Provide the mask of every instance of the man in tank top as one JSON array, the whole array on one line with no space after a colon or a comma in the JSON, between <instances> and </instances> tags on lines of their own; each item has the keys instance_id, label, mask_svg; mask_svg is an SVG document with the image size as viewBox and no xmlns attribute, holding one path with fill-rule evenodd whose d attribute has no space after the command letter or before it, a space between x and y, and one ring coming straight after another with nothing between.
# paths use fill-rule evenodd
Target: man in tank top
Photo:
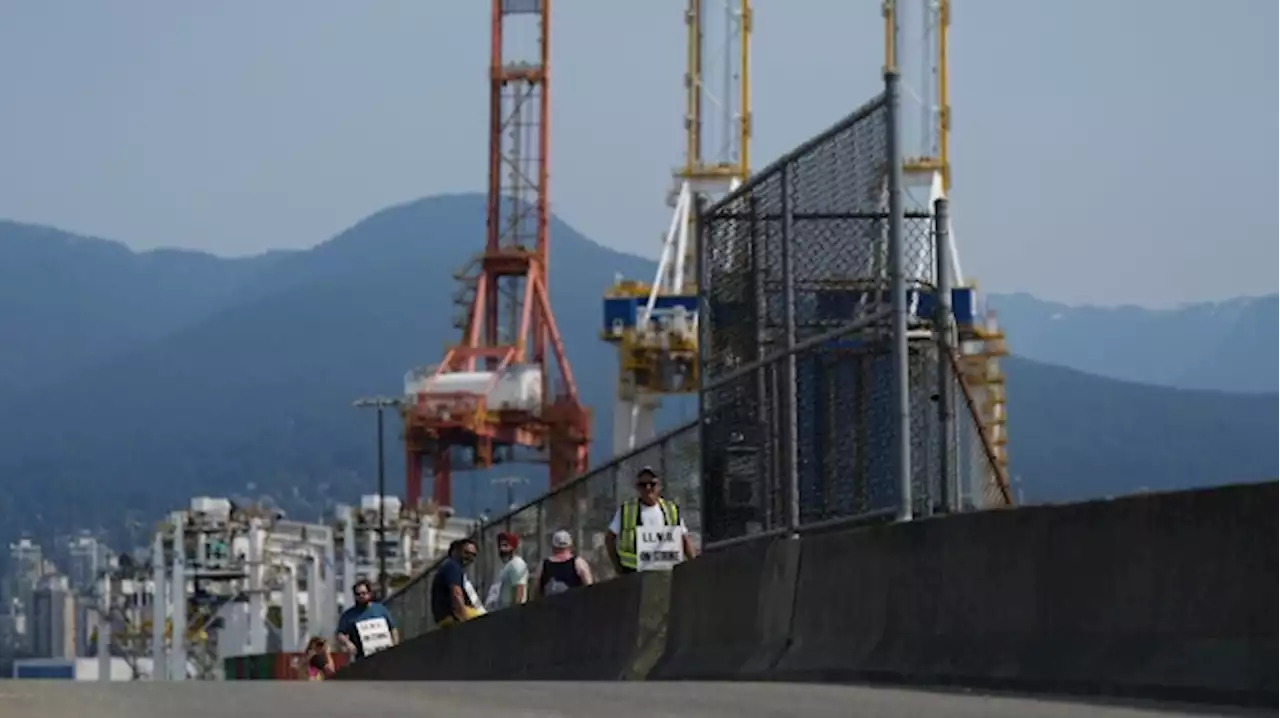
<instances>
[{"instance_id":1,"label":"man in tank top","mask_svg":"<svg viewBox=\"0 0 1280 718\"><path fill-rule=\"evenodd\" d=\"M549 558L544 559L540 567L537 584L540 597L545 597L562 593L571 589L592 584L593 579L590 567L585 560L575 554L571 535L566 530L559 530L552 535L551 543L553 552Z\"/></svg>"}]
</instances>

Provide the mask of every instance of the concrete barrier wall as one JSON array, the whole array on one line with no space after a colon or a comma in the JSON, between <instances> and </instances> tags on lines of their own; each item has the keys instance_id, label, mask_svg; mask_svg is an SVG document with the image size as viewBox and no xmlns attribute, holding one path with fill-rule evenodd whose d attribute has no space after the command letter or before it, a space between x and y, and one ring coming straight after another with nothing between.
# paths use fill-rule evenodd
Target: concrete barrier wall
<instances>
[{"instance_id":1,"label":"concrete barrier wall","mask_svg":"<svg viewBox=\"0 0 1280 718\"><path fill-rule=\"evenodd\" d=\"M721 680L762 678L774 667L788 646L800 558L800 542L788 539L765 540L706 555L674 570L666 652L650 678Z\"/></svg>"},{"instance_id":2,"label":"concrete barrier wall","mask_svg":"<svg viewBox=\"0 0 1280 718\"><path fill-rule=\"evenodd\" d=\"M1276 702L1277 689L1277 489L1268 484L968 515L808 538L803 542L791 646L772 672L778 678L830 680L888 680L1233 702Z\"/></svg>"},{"instance_id":3,"label":"concrete barrier wall","mask_svg":"<svg viewBox=\"0 0 1280 718\"><path fill-rule=\"evenodd\" d=\"M531 603L523 607L496 612L454 627L432 631L407 641L396 648L356 662L336 675L339 680L608 680L644 678L663 651L671 580L669 574L635 574Z\"/></svg>"},{"instance_id":4,"label":"concrete barrier wall","mask_svg":"<svg viewBox=\"0 0 1280 718\"><path fill-rule=\"evenodd\" d=\"M668 575L633 576L485 617L461 627L429 634L340 672L342 678L395 679L749 679L901 682L1275 705L1277 700L1277 486L1273 483L1137 497L1072 505L987 512L744 545L703 556Z\"/></svg>"}]
</instances>

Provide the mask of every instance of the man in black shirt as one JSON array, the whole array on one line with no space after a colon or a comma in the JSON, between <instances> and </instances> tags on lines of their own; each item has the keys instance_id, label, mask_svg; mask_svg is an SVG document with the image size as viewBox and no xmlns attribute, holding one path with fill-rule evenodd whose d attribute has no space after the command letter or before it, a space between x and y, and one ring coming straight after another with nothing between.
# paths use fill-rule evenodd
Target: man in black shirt
<instances>
[{"instance_id":1,"label":"man in black shirt","mask_svg":"<svg viewBox=\"0 0 1280 718\"><path fill-rule=\"evenodd\" d=\"M431 601L433 618L438 626L442 627L465 621L483 614L479 597L465 572L465 567L474 562L478 552L476 543L470 537L453 542L445 559L437 570L431 584Z\"/></svg>"}]
</instances>

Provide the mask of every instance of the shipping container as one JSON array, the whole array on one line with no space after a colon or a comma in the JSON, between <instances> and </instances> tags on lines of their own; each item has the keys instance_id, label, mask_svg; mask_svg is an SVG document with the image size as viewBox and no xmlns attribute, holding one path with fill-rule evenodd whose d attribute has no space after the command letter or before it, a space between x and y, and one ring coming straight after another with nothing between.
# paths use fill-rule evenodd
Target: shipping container
<instances>
[{"instance_id":1,"label":"shipping container","mask_svg":"<svg viewBox=\"0 0 1280 718\"><path fill-rule=\"evenodd\" d=\"M12 673L13 679L97 681L99 677L99 663L96 657L64 659L51 658L19 659L14 662ZM132 665L122 657L111 657L111 681L125 681L150 678L151 660L147 658L139 658Z\"/></svg>"},{"instance_id":2,"label":"shipping container","mask_svg":"<svg viewBox=\"0 0 1280 718\"><path fill-rule=\"evenodd\" d=\"M232 657L224 659L224 675L226 680L301 680L305 657L304 652L291 652L289 653L272 653ZM342 668L348 662L349 656L344 653L333 653L335 668Z\"/></svg>"}]
</instances>

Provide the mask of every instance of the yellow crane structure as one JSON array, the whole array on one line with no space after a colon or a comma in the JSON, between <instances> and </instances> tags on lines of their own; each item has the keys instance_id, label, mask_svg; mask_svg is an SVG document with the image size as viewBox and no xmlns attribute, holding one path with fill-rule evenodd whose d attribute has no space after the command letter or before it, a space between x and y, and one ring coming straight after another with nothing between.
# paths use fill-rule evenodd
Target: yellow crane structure
<instances>
[{"instance_id":1,"label":"yellow crane structure","mask_svg":"<svg viewBox=\"0 0 1280 718\"><path fill-rule=\"evenodd\" d=\"M663 241L658 269L651 283L619 278L605 294L602 339L618 347L619 369L612 432L614 456L623 455L655 437L654 415L665 395L695 393L698 388L698 259L695 224L700 201L715 202L748 178L751 122L749 90L751 11L749 0L686 0L685 146L683 163L673 172L673 185L667 199L674 212Z\"/></svg>"},{"instance_id":2,"label":"yellow crane structure","mask_svg":"<svg viewBox=\"0 0 1280 718\"><path fill-rule=\"evenodd\" d=\"M917 17L907 17L897 0L884 0L882 7L884 22L885 67L902 71L904 95L918 99L921 110L918 152L904 159L903 176L908 195L924 206L919 209L930 210L938 198L949 197L952 184L950 153L951 115L949 101L948 43L952 0L920 0L914 11ZM961 372L967 395L974 403L983 438L995 461L999 482L1007 481L1007 421L1005 380L999 359L1008 354L1004 336L997 323L995 313L987 309L978 301L974 309L975 322L958 324ZM954 225L947 231L953 287L972 289L974 298L979 297L975 280L963 276ZM919 80L910 80L902 69L903 48L917 43L919 52Z\"/></svg>"}]
</instances>

